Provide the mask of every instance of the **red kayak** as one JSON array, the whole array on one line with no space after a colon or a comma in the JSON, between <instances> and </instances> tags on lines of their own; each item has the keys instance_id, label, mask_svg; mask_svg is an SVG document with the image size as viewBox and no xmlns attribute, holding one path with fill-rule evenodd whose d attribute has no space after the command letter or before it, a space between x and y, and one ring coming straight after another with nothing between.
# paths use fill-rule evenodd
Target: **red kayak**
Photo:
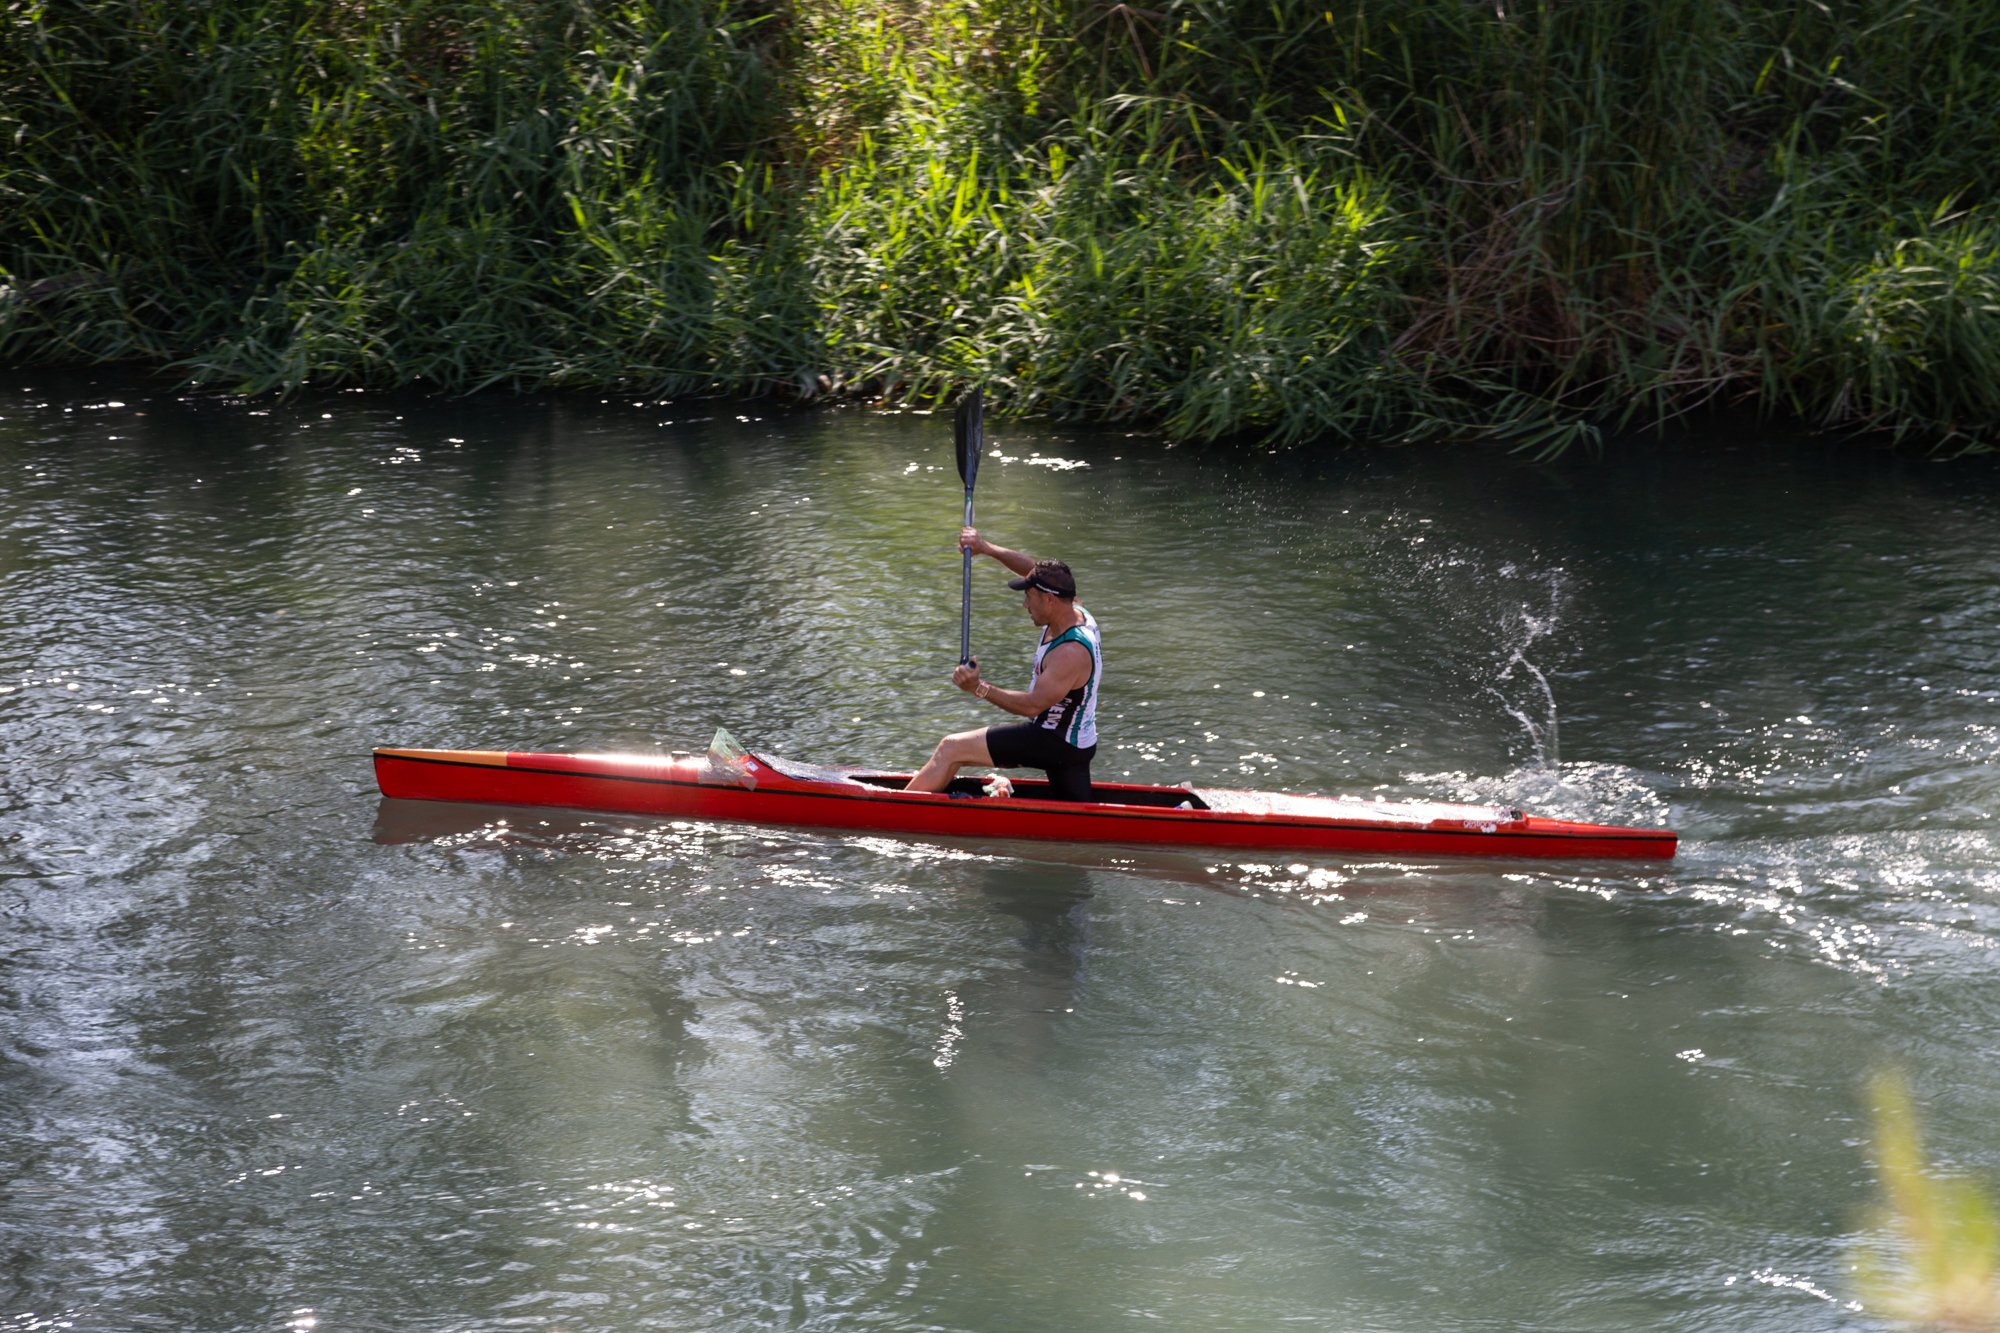
<instances>
[{"instance_id":1,"label":"red kayak","mask_svg":"<svg viewBox=\"0 0 2000 1333\"><path fill-rule=\"evenodd\" d=\"M959 779L947 793L908 793L909 775L804 764L756 754L581 754L381 748L373 753L380 790L391 798L542 807L882 833L1182 847L1433 856L1665 860L1675 856L1675 832L1544 819L1506 807L1364 800L1177 786L1095 783L1091 803L1049 801L1042 781L1017 780L1009 796L988 796L978 779Z\"/></svg>"}]
</instances>

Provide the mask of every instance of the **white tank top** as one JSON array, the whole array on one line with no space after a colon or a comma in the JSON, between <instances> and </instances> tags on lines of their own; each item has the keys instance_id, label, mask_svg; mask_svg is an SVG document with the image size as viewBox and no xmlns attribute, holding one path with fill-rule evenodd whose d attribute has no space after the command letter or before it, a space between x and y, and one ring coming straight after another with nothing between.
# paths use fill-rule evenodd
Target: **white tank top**
<instances>
[{"instance_id":1,"label":"white tank top","mask_svg":"<svg viewBox=\"0 0 2000 1333\"><path fill-rule=\"evenodd\" d=\"M1064 742L1078 748L1086 749L1097 745L1095 710L1102 674L1101 641L1096 620L1080 607L1083 623L1065 630L1051 639L1037 644L1029 687L1033 689L1034 679L1039 676L1044 657L1059 644L1073 642L1083 645L1090 654L1091 666L1087 679L1032 720L1034 725L1057 732Z\"/></svg>"}]
</instances>

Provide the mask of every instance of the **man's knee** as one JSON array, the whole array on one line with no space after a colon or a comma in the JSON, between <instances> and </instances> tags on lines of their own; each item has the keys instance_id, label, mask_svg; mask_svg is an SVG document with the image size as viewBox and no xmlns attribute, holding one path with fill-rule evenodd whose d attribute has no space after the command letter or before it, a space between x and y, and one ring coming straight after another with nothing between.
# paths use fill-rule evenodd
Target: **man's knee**
<instances>
[{"instance_id":1,"label":"man's knee","mask_svg":"<svg viewBox=\"0 0 2000 1333\"><path fill-rule=\"evenodd\" d=\"M976 731L957 733L944 737L937 746L936 757L953 764L987 766L991 763L990 754L987 748L984 728Z\"/></svg>"}]
</instances>

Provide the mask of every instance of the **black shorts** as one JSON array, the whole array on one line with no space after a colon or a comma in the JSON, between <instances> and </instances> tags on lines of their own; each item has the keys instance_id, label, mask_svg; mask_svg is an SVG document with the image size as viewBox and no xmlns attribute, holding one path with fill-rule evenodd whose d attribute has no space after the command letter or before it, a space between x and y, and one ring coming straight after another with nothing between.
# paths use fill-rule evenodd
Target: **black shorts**
<instances>
[{"instance_id":1,"label":"black shorts","mask_svg":"<svg viewBox=\"0 0 2000 1333\"><path fill-rule=\"evenodd\" d=\"M1043 769L1050 779L1050 799L1080 801L1091 800L1089 767L1097 747L1080 748L1067 744L1054 732L1029 722L1010 725L989 727L985 733L986 744L994 766L1003 768L1028 767Z\"/></svg>"}]
</instances>

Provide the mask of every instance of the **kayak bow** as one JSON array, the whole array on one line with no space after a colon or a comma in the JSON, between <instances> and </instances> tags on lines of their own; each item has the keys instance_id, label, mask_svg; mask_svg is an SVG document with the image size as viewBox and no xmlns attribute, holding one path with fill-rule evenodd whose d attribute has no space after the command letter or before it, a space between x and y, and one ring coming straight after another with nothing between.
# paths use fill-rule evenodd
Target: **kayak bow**
<instances>
[{"instance_id":1,"label":"kayak bow","mask_svg":"<svg viewBox=\"0 0 2000 1333\"><path fill-rule=\"evenodd\" d=\"M977 779L960 779L945 793L907 793L908 775L803 764L752 753L728 763L703 755L580 754L381 748L373 753L379 788L391 798L562 808L649 816L828 828L859 832L1208 848L1524 858L1665 860L1674 856L1678 837L1672 831L1551 820L1506 807L1310 796L1207 788L1096 783L1091 803L1048 800L1046 782L1016 779L1012 797L986 797Z\"/></svg>"}]
</instances>

